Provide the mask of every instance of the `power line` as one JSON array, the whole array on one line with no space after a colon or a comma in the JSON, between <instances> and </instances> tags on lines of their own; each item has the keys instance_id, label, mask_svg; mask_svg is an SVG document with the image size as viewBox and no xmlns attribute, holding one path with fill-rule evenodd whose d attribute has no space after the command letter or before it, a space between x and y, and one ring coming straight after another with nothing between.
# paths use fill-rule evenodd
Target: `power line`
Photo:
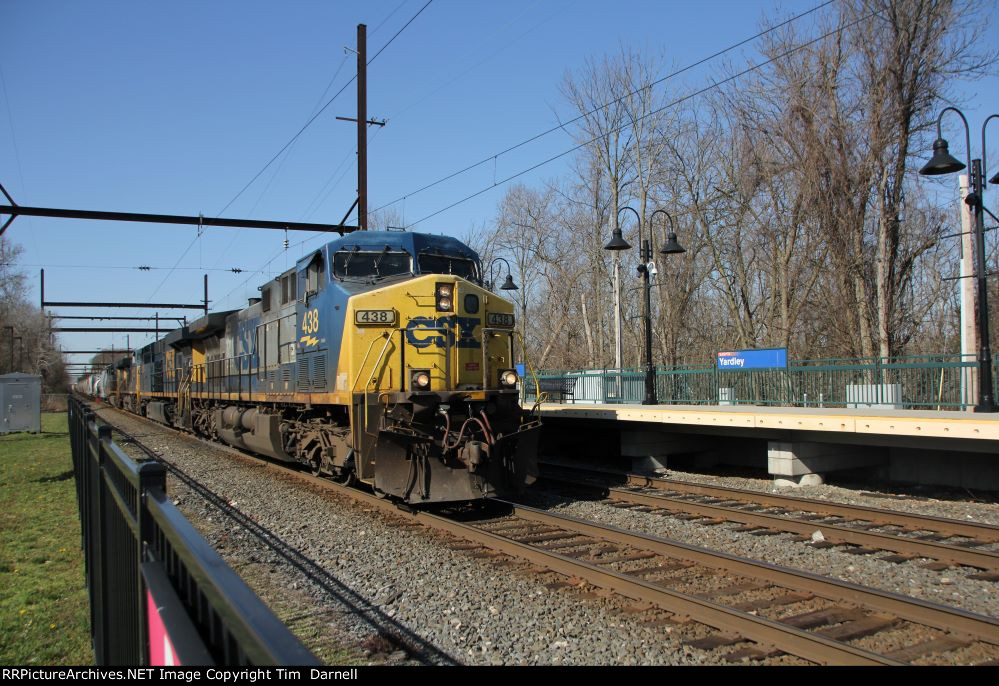
<instances>
[{"instance_id":1,"label":"power line","mask_svg":"<svg viewBox=\"0 0 999 686\"><path fill-rule=\"evenodd\" d=\"M640 121L689 100L777 61L845 29L877 16L877 12L873 12L842 27L835 29L807 42L801 44L783 53L712 84L692 93L686 95L641 116L636 121ZM615 133L631 126L634 121L603 133L542 161L494 183L420 219L407 225L410 228L495 188L581 149L589 145L610 133Z\"/></svg>"},{"instance_id":2,"label":"power line","mask_svg":"<svg viewBox=\"0 0 999 686\"><path fill-rule=\"evenodd\" d=\"M356 80L356 73L335 95L321 107L292 138L264 166L229 202L222 211L223 212L278 158L312 123L348 86ZM371 58L365 64L370 65L434 0L428 0ZM248 278L224 295L223 301L227 299L238 289L243 287L250 280ZM283 249L264 264L261 270L285 253L287 249ZM294 245L300 245L308 239L304 239Z\"/></svg>"},{"instance_id":3,"label":"power line","mask_svg":"<svg viewBox=\"0 0 999 686\"><path fill-rule=\"evenodd\" d=\"M56 264L52 263L40 264L32 264L0 263L0 266L13 266L35 268L55 268L78 269L104 269L127 270L145 271L176 270L184 270L218 272L245 273L253 273L238 267L224 268L180 267L152 266L145 265L135 266L113 265L81 264Z\"/></svg>"},{"instance_id":4,"label":"power line","mask_svg":"<svg viewBox=\"0 0 999 686\"><path fill-rule=\"evenodd\" d=\"M356 74L305 123L299 130L243 187L219 212L219 216L234 203L274 162L326 109L352 83L356 80ZM370 65L434 0L428 0L425 4L412 16L366 64Z\"/></svg>"},{"instance_id":5,"label":"power line","mask_svg":"<svg viewBox=\"0 0 999 686\"><path fill-rule=\"evenodd\" d=\"M377 211L409 197L420 193L496 159L497 158L542 138L552 133L562 130L566 127L605 108L622 101L642 91L662 83L755 40L778 29L788 25L833 3L836 0L826 0L826 2L738 42L647 84L620 97L598 106L565 122L561 122L557 125L461 169L438 179L377 208L371 211Z\"/></svg>"}]
</instances>

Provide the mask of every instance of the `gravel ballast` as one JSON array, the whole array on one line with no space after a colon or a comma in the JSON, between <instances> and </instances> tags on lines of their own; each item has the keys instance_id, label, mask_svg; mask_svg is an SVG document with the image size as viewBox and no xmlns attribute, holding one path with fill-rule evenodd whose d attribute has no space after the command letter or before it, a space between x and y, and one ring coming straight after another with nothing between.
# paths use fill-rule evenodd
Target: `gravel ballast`
<instances>
[{"instance_id":1,"label":"gravel ballast","mask_svg":"<svg viewBox=\"0 0 999 686\"><path fill-rule=\"evenodd\" d=\"M659 665L720 663L720 656L684 646L681 640L705 636L712 630L693 622L677 628L661 621L666 614L656 609L642 611L620 596L606 595L551 573L534 571L519 563L501 564L449 546L445 537L408 526L328 492L322 492L290 476L275 478L273 472L177 433L106 409L100 413L142 441L326 570L341 585L335 593L307 580L176 480L169 481L170 496L222 555L294 630L297 621L307 623L306 633L326 633L338 640L348 653L380 661L479 664L640 664ZM409 634L437 648L417 657L400 647L392 634ZM303 640L323 658L322 641Z\"/></svg>"}]
</instances>

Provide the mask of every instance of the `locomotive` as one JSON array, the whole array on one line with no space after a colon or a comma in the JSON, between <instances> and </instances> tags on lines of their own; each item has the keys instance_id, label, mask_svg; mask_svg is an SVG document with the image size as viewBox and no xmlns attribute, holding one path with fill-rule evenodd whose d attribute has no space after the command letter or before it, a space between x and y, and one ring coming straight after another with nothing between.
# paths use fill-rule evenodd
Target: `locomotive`
<instances>
[{"instance_id":1,"label":"locomotive","mask_svg":"<svg viewBox=\"0 0 999 686\"><path fill-rule=\"evenodd\" d=\"M263 285L245 309L210 313L117 361L102 393L110 403L154 420L278 460L306 465L314 474L368 484L375 492L413 505L471 500L518 491L535 480L539 419L520 408L519 379L513 360L515 323L512 304L485 287L479 255L455 238L415 233L366 231L349 234L306 255L292 268Z\"/></svg>"}]
</instances>

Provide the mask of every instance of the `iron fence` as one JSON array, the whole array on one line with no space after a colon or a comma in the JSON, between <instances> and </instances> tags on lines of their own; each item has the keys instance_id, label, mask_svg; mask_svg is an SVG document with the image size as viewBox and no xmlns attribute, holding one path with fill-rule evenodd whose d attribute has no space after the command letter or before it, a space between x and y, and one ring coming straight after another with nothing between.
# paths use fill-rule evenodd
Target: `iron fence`
<instances>
[{"instance_id":1,"label":"iron fence","mask_svg":"<svg viewBox=\"0 0 999 686\"><path fill-rule=\"evenodd\" d=\"M659 404L744 404L777 406L957 410L970 409L977 401L977 362L973 357L957 355L928 355L893 358L834 359L789 361L787 368L757 369L719 369L714 364L684 365L656 370L656 389ZM538 389L547 401L570 403L641 403L644 397L645 369L629 368L588 370L544 370L537 374L537 386L529 374L524 380L524 399L528 404L537 401ZM995 360L993 377L999 392L999 360Z\"/></svg>"},{"instance_id":2,"label":"iron fence","mask_svg":"<svg viewBox=\"0 0 999 686\"><path fill-rule=\"evenodd\" d=\"M95 415L78 398L68 398L69 426L91 612L91 629L96 665L254 665L319 664L314 657L227 565L166 497L166 469L158 463L133 461L111 439L111 427L99 423Z\"/></svg>"}]
</instances>

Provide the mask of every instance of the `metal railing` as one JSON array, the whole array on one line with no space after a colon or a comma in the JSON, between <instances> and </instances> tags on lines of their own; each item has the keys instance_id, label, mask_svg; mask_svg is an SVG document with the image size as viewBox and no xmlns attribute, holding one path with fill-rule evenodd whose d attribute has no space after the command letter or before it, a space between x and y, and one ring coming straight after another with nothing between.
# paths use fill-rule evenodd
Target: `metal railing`
<instances>
[{"instance_id":1,"label":"metal railing","mask_svg":"<svg viewBox=\"0 0 999 686\"><path fill-rule=\"evenodd\" d=\"M161 463L132 461L111 439L111 428L100 423L78 398L69 398L69 426L91 612L91 629L96 665L255 665L318 664L314 656L302 645L218 555L166 497L166 469Z\"/></svg>"},{"instance_id":2,"label":"metal railing","mask_svg":"<svg viewBox=\"0 0 999 686\"><path fill-rule=\"evenodd\" d=\"M656 392L660 404L744 404L777 406L955 410L971 409L977 401L977 362L973 357L954 354L883 358L836 359L789 361L787 368L741 370L719 369L713 364L687 365L656 369ZM542 370L537 375L541 390L571 387L570 393L549 393L548 401L571 403L641 403L644 396L644 368L588 370ZM532 403L536 400L533 380L527 378L524 384L525 402ZM999 374L998 359L994 364L994 380Z\"/></svg>"}]
</instances>

